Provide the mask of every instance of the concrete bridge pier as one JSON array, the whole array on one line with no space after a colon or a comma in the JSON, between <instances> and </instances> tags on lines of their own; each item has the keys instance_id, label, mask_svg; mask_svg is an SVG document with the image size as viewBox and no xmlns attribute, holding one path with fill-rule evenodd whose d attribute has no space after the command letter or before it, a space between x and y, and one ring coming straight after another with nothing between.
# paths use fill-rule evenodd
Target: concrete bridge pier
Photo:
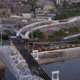
<instances>
[{"instance_id":1,"label":"concrete bridge pier","mask_svg":"<svg viewBox=\"0 0 80 80\"><path fill-rule=\"evenodd\" d=\"M1 60L0 61L0 80L4 79L5 75L5 72L6 68L4 64L3 64Z\"/></svg>"}]
</instances>

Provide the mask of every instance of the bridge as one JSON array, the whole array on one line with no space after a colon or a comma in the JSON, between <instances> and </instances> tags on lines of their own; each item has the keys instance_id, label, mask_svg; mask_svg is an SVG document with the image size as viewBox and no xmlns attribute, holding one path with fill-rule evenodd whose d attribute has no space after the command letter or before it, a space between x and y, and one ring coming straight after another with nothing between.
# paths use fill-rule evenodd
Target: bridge
<instances>
[{"instance_id":1,"label":"bridge","mask_svg":"<svg viewBox=\"0 0 80 80\"><path fill-rule=\"evenodd\" d=\"M10 31L5 30L5 31L9 36L11 40L11 44L14 46L0 46L0 58L4 63L10 70L17 80L52 80L50 78L42 68L32 56L28 51L21 41L20 42L20 38L15 36L14 37L12 33L10 33ZM31 69L33 73L34 71L34 75L33 76L30 70Z\"/></svg>"},{"instance_id":2,"label":"bridge","mask_svg":"<svg viewBox=\"0 0 80 80\"><path fill-rule=\"evenodd\" d=\"M51 80L49 77L44 71L41 67L37 62L31 55L28 51L24 46L22 42L21 42L19 38L12 36L10 37L13 43L23 57L25 60L27 64L28 62L29 67L33 70L34 70L35 73L39 76L45 80L48 79L46 80Z\"/></svg>"}]
</instances>

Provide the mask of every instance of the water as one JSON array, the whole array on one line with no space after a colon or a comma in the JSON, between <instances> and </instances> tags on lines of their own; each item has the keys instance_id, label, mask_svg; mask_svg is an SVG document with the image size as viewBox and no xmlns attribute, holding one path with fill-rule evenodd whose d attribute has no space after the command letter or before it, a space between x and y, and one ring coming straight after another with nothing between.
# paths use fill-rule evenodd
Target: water
<instances>
[{"instance_id":1,"label":"water","mask_svg":"<svg viewBox=\"0 0 80 80\"><path fill-rule=\"evenodd\" d=\"M79 74L80 70L80 58L76 58L78 59L67 60L62 62L57 62L44 65L46 64L43 64L42 66L43 68L51 78L52 77L52 73L51 75L52 71L60 70L58 71L60 71L59 76L60 80L76 80L76 79ZM5 77L9 80L16 80L8 69L6 71ZM79 78L78 80L80 80Z\"/></svg>"},{"instance_id":2,"label":"water","mask_svg":"<svg viewBox=\"0 0 80 80\"><path fill-rule=\"evenodd\" d=\"M60 80L76 80L76 79L78 76L80 72L80 58L76 59L68 60L61 62L57 62L45 65L46 64L42 65L43 68L47 73L51 78L52 76L52 71L60 70L58 71L60 71L59 76ZM78 79L79 80L80 80L80 78Z\"/></svg>"},{"instance_id":3,"label":"water","mask_svg":"<svg viewBox=\"0 0 80 80\"><path fill-rule=\"evenodd\" d=\"M15 78L8 68L7 68L5 72L5 78L8 80L17 80Z\"/></svg>"}]
</instances>

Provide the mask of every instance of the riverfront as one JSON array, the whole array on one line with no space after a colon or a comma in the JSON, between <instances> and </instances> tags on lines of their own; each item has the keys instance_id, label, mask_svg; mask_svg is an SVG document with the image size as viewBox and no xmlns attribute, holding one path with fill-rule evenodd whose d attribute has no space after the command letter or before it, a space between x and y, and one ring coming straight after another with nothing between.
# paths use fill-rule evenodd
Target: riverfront
<instances>
[{"instance_id":1,"label":"riverfront","mask_svg":"<svg viewBox=\"0 0 80 80\"><path fill-rule=\"evenodd\" d=\"M49 76L51 77L52 70L53 71L59 70L59 73L60 71L59 76L60 80L76 80L76 79L78 76L80 72L80 58L76 58L78 59L73 59L60 62L50 63L52 64L45 64L47 65L43 64L42 66Z\"/></svg>"},{"instance_id":2,"label":"riverfront","mask_svg":"<svg viewBox=\"0 0 80 80\"><path fill-rule=\"evenodd\" d=\"M45 53L49 54L49 52L53 52L53 56L55 53L58 57L53 58L41 59L37 60L39 64L49 63L58 61L62 61L70 59L80 58L80 47L76 47L74 48L62 49L50 51L47 53L47 52ZM43 55L44 57L45 52L43 53L38 53L39 55ZM59 55L62 54L61 56Z\"/></svg>"},{"instance_id":3,"label":"riverfront","mask_svg":"<svg viewBox=\"0 0 80 80\"><path fill-rule=\"evenodd\" d=\"M56 62L48 64L43 64L41 65L46 72L47 72L50 77L51 77L52 70L53 71L59 70L60 71L59 78L60 76L60 80L76 80L77 77L80 71L80 58L76 58L78 59L73 59L60 62ZM8 69L7 68L6 73L5 75L6 79L11 80L16 80Z\"/></svg>"}]
</instances>

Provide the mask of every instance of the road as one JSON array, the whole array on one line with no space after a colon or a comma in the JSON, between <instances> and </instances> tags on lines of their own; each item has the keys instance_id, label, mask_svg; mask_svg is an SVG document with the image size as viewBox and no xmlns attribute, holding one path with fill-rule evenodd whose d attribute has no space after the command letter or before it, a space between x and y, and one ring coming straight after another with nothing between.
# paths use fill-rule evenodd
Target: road
<instances>
[{"instance_id":1,"label":"road","mask_svg":"<svg viewBox=\"0 0 80 80\"><path fill-rule=\"evenodd\" d=\"M64 39L62 40L72 39L73 38L80 37L80 33L72 35L62 38Z\"/></svg>"},{"instance_id":2,"label":"road","mask_svg":"<svg viewBox=\"0 0 80 80\"><path fill-rule=\"evenodd\" d=\"M46 24L47 23L51 22L49 21L51 20L45 20L47 21L38 22L28 25L22 28L17 32L16 36L19 36L23 30L24 31L26 29L31 27L32 28L28 30L25 34L26 35L24 35L20 37L29 39L29 34L34 31L38 29L44 28L48 26L48 24ZM80 20L80 16L76 17L75 17L64 20L54 20L51 24L51 26L55 25L68 24L78 20ZM45 26L44 24L43 26L42 24L40 27L39 24L44 23L45 23ZM38 25L37 27L36 25L37 25ZM34 26L36 27L33 27Z\"/></svg>"}]
</instances>

